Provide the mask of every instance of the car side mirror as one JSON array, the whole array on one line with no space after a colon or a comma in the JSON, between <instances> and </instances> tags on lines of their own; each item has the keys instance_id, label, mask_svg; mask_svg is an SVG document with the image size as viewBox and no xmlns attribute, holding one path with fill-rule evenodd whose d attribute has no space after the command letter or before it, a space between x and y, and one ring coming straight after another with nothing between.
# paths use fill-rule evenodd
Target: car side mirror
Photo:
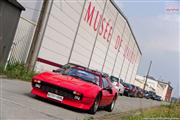
<instances>
[{"instance_id":1,"label":"car side mirror","mask_svg":"<svg viewBox=\"0 0 180 120\"><path fill-rule=\"evenodd\" d=\"M60 72L64 69L62 68L58 68L60 69L52 70L52 72Z\"/></svg>"},{"instance_id":2,"label":"car side mirror","mask_svg":"<svg viewBox=\"0 0 180 120\"><path fill-rule=\"evenodd\" d=\"M112 87L107 87L103 89L106 90L110 92L112 95Z\"/></svg>"}]
</instances>

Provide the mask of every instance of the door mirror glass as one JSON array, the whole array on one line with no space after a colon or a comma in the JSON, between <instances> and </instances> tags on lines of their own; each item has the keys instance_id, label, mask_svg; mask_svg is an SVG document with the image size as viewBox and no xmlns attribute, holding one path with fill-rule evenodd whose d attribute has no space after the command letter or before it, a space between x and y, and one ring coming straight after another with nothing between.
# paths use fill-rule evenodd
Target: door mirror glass
<instances>
[{"instance_id":1,"label":"door mirror glass","mask_svg":"<svg viewBox=\"0 0 180 120\"><path fill-rule=\"evenodd\" d=\"M60 73L65 69L61 68L58 68L60 69L52 70L52 72L54 72Z\"/></svg>"},{"instance_id":2,"label":"door mirror glass","mask_svg":"<svg viewBox=\"0 0 180 120\"><path fill-rule=\"evenodd\" d=\"M112 95L112 88L111 87L107 87L103 89L106 90L110 92Z\"/></svg>"}]
</instances>

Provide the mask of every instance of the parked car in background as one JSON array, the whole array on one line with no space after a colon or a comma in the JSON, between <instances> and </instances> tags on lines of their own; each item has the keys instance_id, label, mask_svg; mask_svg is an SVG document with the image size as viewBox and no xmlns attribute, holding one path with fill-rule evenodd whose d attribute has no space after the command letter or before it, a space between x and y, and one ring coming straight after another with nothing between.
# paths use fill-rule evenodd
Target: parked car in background
<instances>
[{"instance_id":1,"label":"parked car in background","mask_svg":"<svg viewBox=\"0 0 180 120\"><path fill-rule=\"evenodd\" d=\"M155 100L156 94L156 93L152 91L149 91L148 95L149 93L149 98L153 99L154 100Z\"/></svg>"},{"instance_id":2,"label":"parked car in background","mask_svg":"<svg viewBox=\"0 0 180 120\"><path fill-rule=\"evenodd\" d=\"M131 84L123 82L124 90L124 95L127 96L133 96L134 92L133 94L133 88Z\"/></svg>"},{"instance_id":3,"label":"parked car in background","mask_svg":"<svg viewBox=\"0 0 180 120\"><path fill-rule=\"evenodd\" d=\"M161 101L161 97L162 96L156 95L154 99L154 100Z\"/></svg>"},{"instance_id":4,"label":"parked car in background","mask_svg":"<svg viewBox=\"0 0 180 120\"><path fill-rule=\"evenodd\" d=\"M143 98L144 96L144 90L139 87L137 87L137 97Z\"/></svg>"},{"instance_id":5,"label":"parked car in background","mask_svg":"<svg viewBox=\"0 0 180 120\"><path fill-rule=\"evenodd\" d=\"M137 97L138 91L138 90L137 86L136 86L132 84L131 83L132 89L132 97Z\"/></svg>"},{"instance_id":6,"label":"parked car in background","mask_svg":"<svg viewBox=\"0 0 180 120\"><path fill-rule=\"evenodd\" d=\"M60 103L88 111L93 114L97 111L98 107L103 107L109 112L113 110L118 95L117 90L113 87L111 82L107 76L103 76L103 74L99 72L80 66L76 65L74 67L74 65L61 70L59 74L56 70L56 72L44 72L33 77L32 80L32 89L31 93L40 97Z\"/></svg>"},{"instance_id":7,"label":"parked car in background","mask_svg":"<svg viewBox=\"0 0 180 120\"><path fill-rule=\"evenodd\" d=\"M123 85L121 83L120 79L116 77L112 76L109 77L109 78L111 81L113 85L117 90L120 95L123 95L124 93L124 89L125 89Z\"/></svg>"},{"instance_id":8,"label":"parked car in background","mask_svg":"<svg viewBox=\"0 0 180 120\"><path fill-rule=\"evenodd\" d=\"M149 91L145 90L144 93L144 97L148 99L150 98Z\"/></svg>"}]
</instances>

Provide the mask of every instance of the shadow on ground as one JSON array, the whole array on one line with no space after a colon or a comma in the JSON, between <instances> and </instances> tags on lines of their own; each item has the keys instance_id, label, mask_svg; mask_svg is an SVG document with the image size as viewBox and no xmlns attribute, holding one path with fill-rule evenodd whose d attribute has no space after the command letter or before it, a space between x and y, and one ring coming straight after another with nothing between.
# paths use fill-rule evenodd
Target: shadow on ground
<instances>
[{"instance_id":1,"label":"shadow on ground","mask_svg":"<svg viewBox=\"0 0 180 120\"><path fill-rule=\"evenodd\" d=\"M41 97L34 95L30 93L24 93L24 95L36 100L43 102L44 102L51 105L60 107L64 109L79 113L86 113L90 115L92 114L88 113L88 111L80 109L66 105L62 104L52 100L45 99ZM101 111L105 111L104 108L98 108L98 111L96 112Z\"/></svg>"}]
</instances>

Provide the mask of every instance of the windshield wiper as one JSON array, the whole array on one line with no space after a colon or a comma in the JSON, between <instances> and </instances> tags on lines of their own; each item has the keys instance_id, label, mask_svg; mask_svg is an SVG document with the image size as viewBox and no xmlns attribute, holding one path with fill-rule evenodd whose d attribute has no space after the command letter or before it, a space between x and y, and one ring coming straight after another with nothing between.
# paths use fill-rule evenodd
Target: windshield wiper
<instances>
[{"instance_id":1,"label":"windshield wiper","mask_svg":"<svg viewBox=\"0 0 180 120\"><path fill-rule=\"evenodd\" d=\"M77 75L73 74L69 75L75 78L79 78L82 79Z\"/></svg>"}]
</instances>

